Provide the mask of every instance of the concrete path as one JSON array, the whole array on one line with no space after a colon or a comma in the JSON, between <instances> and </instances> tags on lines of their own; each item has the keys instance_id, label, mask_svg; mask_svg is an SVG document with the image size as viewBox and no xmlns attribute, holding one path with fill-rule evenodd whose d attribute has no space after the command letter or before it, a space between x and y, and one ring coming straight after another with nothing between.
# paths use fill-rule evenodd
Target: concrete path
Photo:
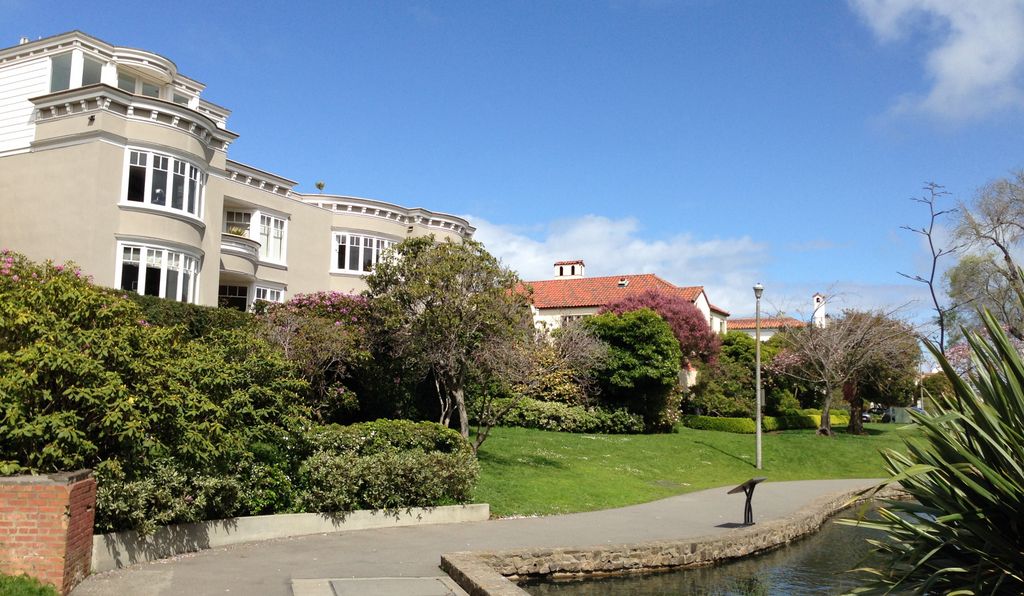
<instances>
[{"instance_id":1,"label":"concrete path","mask_svg":"<svg viewBox=\"0 0 1024 596\"><path fill-rule=\"evenodd\" d=\"M137 596L231 594L290 596L298 596L321 594L390 594L409 596L457 594L438 567L441 553L471 550L488 550L530 547L575 547L697 537L732 531L743 518L744 495L727 495L728 486L618 509L545 517L505 519L460 524L419 526L343 532L243 544L200 552L92 576L75 589L72 596L131 594ZM754 492L753 507L755 522L791 515L818 497L873 485L877 480L825 480L761 483Z\"/></svg>"}]
</instances>

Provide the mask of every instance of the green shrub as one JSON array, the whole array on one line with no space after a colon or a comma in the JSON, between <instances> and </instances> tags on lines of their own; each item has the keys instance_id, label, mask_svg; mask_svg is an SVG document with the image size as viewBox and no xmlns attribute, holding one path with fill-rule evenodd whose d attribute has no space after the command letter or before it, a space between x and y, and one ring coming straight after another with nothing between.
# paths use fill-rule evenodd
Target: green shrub
<instances>
[{"instance_id":1,"label":"green shrub","mask_svg":"<svg viewBox=\"0 0 1024 596\"><path fill-rule=\"evenodd\" d=\"M236 309L211 307L163 299L158 297L118 292L140 306L142 319L152 325L167 327L177 327L190 339L202 337L216 331L223 331L250 327L255 319L253 315Z\"/></svg>"},{"instance_id":2,"label":"green shrub","mask_svg":"<svg viewBox=\"0 0 1024 596\"><path fill-rule=\"evenodd\" d=\"M96 468L99 485L96 527L102 531L134 527L146 532L161 524L258 512L289 506L285 478L294 473L305 452L269 461L250 451L255 445L271 445L283 454L295 449L308 416L298 397L306 386L277 352L245 327L218 329L191 340L176 327L153 325L144 320L140 305L108 290L91 285L72 266L32 263L18 254L0 253L0 426L0 474Z\"/></svg>"},{"instance_id":3,"label":"green shrub","mask_svg":"<svg viewBox=\"0 0 1024 596\"><path fill-rule=\"evenodd\" d=\"M51 584L44 584L37 579L26 575L8 575L0 572L0 594L7 596L57 596L58 592Z\"/></svg>"},{"instance_id":4,"label":"green shrub","mask_svg":"<svg viewBox=\"0 0 1024 596\"><path fill-rule=\"evenodd\" d=\"M626 434L644 432L645 425L642 417L623 408L612 410L574 406L562 403L541 401L528 398L519 398L509 409L500 422L501 425L555 431L579 433ZM496 409L504 409L511 399L496 400Z\"/></svg>"},{"instance_id":5,"label":"green shrub","mask_svg":"<svg viewBox=\"0 0 1024 596\"><path fill-rule=\"evenodd\" d=\"M754 420L749 418L719 417L715 417L692 415L687 415L682 417L682 422L684 426L698 430L708 430L737 433L752 434L756 432L756 425Z\"/></svg>"},{"instance_id":6,"label":"green shrub","mask_svg":"<svg viewBox=\"0 0 1024 596\"><path fill-rule=\"evenodd\" d=\"M749 434L756 433L756 424L753 419L742 417L717 417L690 415L684 415L682 421L684 426L695 429ZM817 429L820 425L820 414L816 415L790 412L782 416L762 416L762 431L767 432L801 429ZM833 424L845 424L844 419L832 415Z\"/></svg>"},{"instance_id":7,"label":"green shrub","mask_svg":"<svg viewBox=\"0 0 1024 596\"><path fill-rule=\"evenodd\" d=\"M457 431L432 422L415 422L407 420L380 420L344 426L334 424L314 427L308 435L311 451L322 451L334 453L352 453L358 455L373 454L387 449L433 451L444 453L460 453L469 446L465 440Z\"/></svg>"},{"instance_id":8,"label":"green shrub","mask_svg":"<svg viewBox=\"0 0 1024 596\"><path fill-rule=\"evenodd\" d=\"M601 402L603 406L614 408L624 407L644 417L647 431L668 430L663 426L667 413L670 392L678 383L681 354L679 344L670 327L659 315L647 307L617 315L608 313L584 319L583 324L601 340L609 345L608 357L596 376L601 387Z\"/></svg>"},{"instance_id":9,"label":"green shrub","mask_svg":"<svg viewBox=\"0 0 1024 596\"><path fill-rule=\"evenodd\" d=\"M315 428L310 434L309 442L315 452L305 460L299 471L303 489L299 500L304 511L343 512L358 509L391 509L428 506L468 501L479 472L479 467L468 443L456 432L434 423L422 422L379 420L345 427L333 426Z\"/></svg>"},{"instance_id":10,"label":"green shrub","mask_svg":"<svg viewBox=\"0 0 1024 596\"><path fill-rule=\"evenodd\" d=\"M98 533L132 528L143 534L151 534L158 526L230 517L238 513L239 505L240 484L236 478L214 477L187 473L180 464L171 460L152 462L145 471L133 466L130 477L125 470L125 465L115 460L107 460L96 466L95 473L97 481L97 512L95 528Z\"/></svg>"}]
</instances>

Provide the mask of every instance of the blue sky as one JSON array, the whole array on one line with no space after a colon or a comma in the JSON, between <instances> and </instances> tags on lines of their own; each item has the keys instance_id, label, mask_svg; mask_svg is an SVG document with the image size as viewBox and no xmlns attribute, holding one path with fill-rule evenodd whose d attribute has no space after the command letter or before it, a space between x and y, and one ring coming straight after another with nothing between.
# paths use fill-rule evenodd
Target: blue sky
<instances>
[{"instance_id":1,"label":"blue sky","mask_svg":"<svg viewBox=\"0 0 1024 596\"><path fill-rule=\"evenodd\" d=\"M300 190L312 191L320 179L330 193L364 196L466 216L479 228L478 239L527 279L547 278L554 260L584 258L590 275L653 272L681 285L705 285L712 301L740 316L753 311L751 285L764 283L766 310L805 316L814 290L836 295L835 306L893 306L924 297L922 288L898 276L897 271L923 271L927 264L921 242L898 226L925 222L922 207L910 201L926 180L945 184L954 199L969 199L982 183L1024 166L1020 153L1024 51L1024 5L1021 1L867 0L862 2L662 0L455 2L224 3L183 1L121 10L83 2L50 2L44 11L31 0L0 0L0 46L78 28L116 45L141 47L172 58L183 73L207 84L204 98L234 110L228 127L242 135L229 151L232 158L298 181ZM909 316L928 307L920 301L908 307Z\"/></svg>"}]
</instances>

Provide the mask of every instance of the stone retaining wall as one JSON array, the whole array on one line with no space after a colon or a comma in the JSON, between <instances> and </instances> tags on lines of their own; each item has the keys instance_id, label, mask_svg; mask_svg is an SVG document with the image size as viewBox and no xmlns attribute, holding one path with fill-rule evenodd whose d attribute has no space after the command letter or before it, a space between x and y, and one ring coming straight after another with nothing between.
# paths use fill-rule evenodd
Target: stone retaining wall
<instances>
[{"instance_id":1,"label":"stone retaining wall","mask_svg":"<svg viewBox=\"0 0 1024 596\"><path fill-rule=\"evenodd\" d=\"M520 579L542 577L562 577L589 574L611 574L675 568L696 567L754 554L774 548L818 530L825 520L854 502L860 491L852 491L821 498L792 515L718 535L676 540L582 548L547 548L453 553L442 555L441 567L472 596L520 596L528 594L512 582ZM878 493L880 498L892 498L898 495L895 490Z\"/></svg>"}]
</instances>

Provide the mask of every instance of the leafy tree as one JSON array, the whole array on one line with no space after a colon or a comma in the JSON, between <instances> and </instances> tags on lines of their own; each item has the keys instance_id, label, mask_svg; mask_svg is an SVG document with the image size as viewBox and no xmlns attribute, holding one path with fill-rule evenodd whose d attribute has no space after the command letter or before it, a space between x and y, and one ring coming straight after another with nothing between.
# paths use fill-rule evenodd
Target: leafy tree
<instances>
[{"instance_id":1,"label":"leafy tree","mask_svg":"<svg viewBox=\"0 0 1024 596\"><path fill-rule=\"evenodd\" d=\"M699 363L711 363L719 352L720 342L718 335L712 331L700 310L690 302L680 296L652 290L630 295L618 301L607 305L600 311L621 314L643 308L649 308L659 314L669 325L680 346L683 366L695 365Z\"/></svg>"},{"instance_id":2,"label":"leafy tree","mask_svg":"<svg viewBox=\"0 0 1024 596\"><path fill-rule=\"evenodd\" d=\"M857 397L857 384L870 380L874 371L880 370L880 363L901 361L906 356L909 327L881 312L845 311L841 317L833 319L824 327L812 326L791 330L785 336L786 349L775 357L774 364L778 369L795 378L818 386L822 393L822 416L819 434L832 435L830 412L834 395L841 390L852 398L852 406L863 405L863 400ZM860 411L853 411L850 418L860 418Z\"/></svg>"},{"instance_id":3,"label":"leafy tree","mask_svg":"<svg viewBox=\"0 0 1024 596\"><path fill-rule=\"evenodd\" d=\"M671 328L657 313L647 307L621 314L607 313L585 319L581 323L609 346L607 361L597 374L602 390L602 400L613 406L623 406L644 416L648 430L662 430L678 417L678 411L669 412L669 394L677 386L681 352Z\"/></svg>"},{"instance_id":4,"label":"leafy tree","mask_svg":"<svg viewBox=\"0 0 1024 596\"><path fill-rule=\"evenodd\" d=\"M1024 236L1024 171L1017 171L1012 178L997 179L982 187L971 204L960 204L961 218L955 230L957 237L969 247L996 253L992 262L1016 294L1024 293L1024 274L1015 262L1014 253ZM1019 339L1024 339L1024 329L1020 328L1017 321L1001 321L1007 325L1009 333Z\"/></svg>"},{"instance_id":5,"label":"leafy tree","mask_svg":"<svg viewBox=\"0 0 1024 596\"><path fill-rule=\"evenodd\" d=\"M1007 270L1001 266L994 254L967 254L952 268L945 273L946 292L956 307L951 313L953 322L958 326L974 329L981 329L980 311L987 310L998 320L1013 329L1024 329L1024 313L1015 297L1014 281ZM959 338L954 334L953 342Z\"/></svg>"},{"instance_id":6,"label":"leafy tree","mask_svg":"<svg viewBox=\"0 0 1024 596\"><path fill-rule=\"evenodd\" d=\"M431 382L434 386L440 407L439 423L448 426L453 415L458 416L460 432L467 438L469 434L469 422L466 408L465 389L474 376L487 374L481 357L486 347L522 336L524 328L532 325L525 296L514 291L520 281L515 273L504 267L476 241L438 243L430 236L407 239L386 254L367 278L369 288L365 294L370 302L369 326L373 348L378 358L384 358L402 370L394 372L405 383Z\"/></svg>"},{"instance_id":7,"label":"leafy tree","mask_svg":"<svg viewBox=\"0 0 1024 596\"><path fill-rule=\"evenodd\" d=\"M738 417L753 416L755 407L755 361L756 339L740 331L730 331L721 337L721 349L716 362L701 367L697 382L690 390L685 400L686 408L690 412L717 416ZM778 334L762 343L761 352L762 368L762 387L765 397L765 410L771 414L779 414L786 410L799 408L799 404L794 395L794 391L799 392L802 388L790 378L775 371L771 365L775 355L783 348Z\"/></svg>"},{"instance_id":8,"label":"leafy tree","mask_svg":"<svg viewBox=\"0 0 1024 596\"><path fill-rule=\"evenodd\" d=\"M932 395L934 414L912 415L922 429L901 449L882 452L891 478L881 486L897 482L913 499L887 502L879 522L850 521L885 531L890 539L874 542L885 561L871 569L878 581L860 592L889 593L895 590L934 594L1024 594L1024 529L1020 513L1024 503L1024 473L1021 463L1024 452L1024 396L1019 379L1024 379L1024 362L998 321L988 313L982 316L986 337L968 332L968 341L980 367L965 381L934 346L929 345L953 390Z\"/></svg>"}]
</instances>

